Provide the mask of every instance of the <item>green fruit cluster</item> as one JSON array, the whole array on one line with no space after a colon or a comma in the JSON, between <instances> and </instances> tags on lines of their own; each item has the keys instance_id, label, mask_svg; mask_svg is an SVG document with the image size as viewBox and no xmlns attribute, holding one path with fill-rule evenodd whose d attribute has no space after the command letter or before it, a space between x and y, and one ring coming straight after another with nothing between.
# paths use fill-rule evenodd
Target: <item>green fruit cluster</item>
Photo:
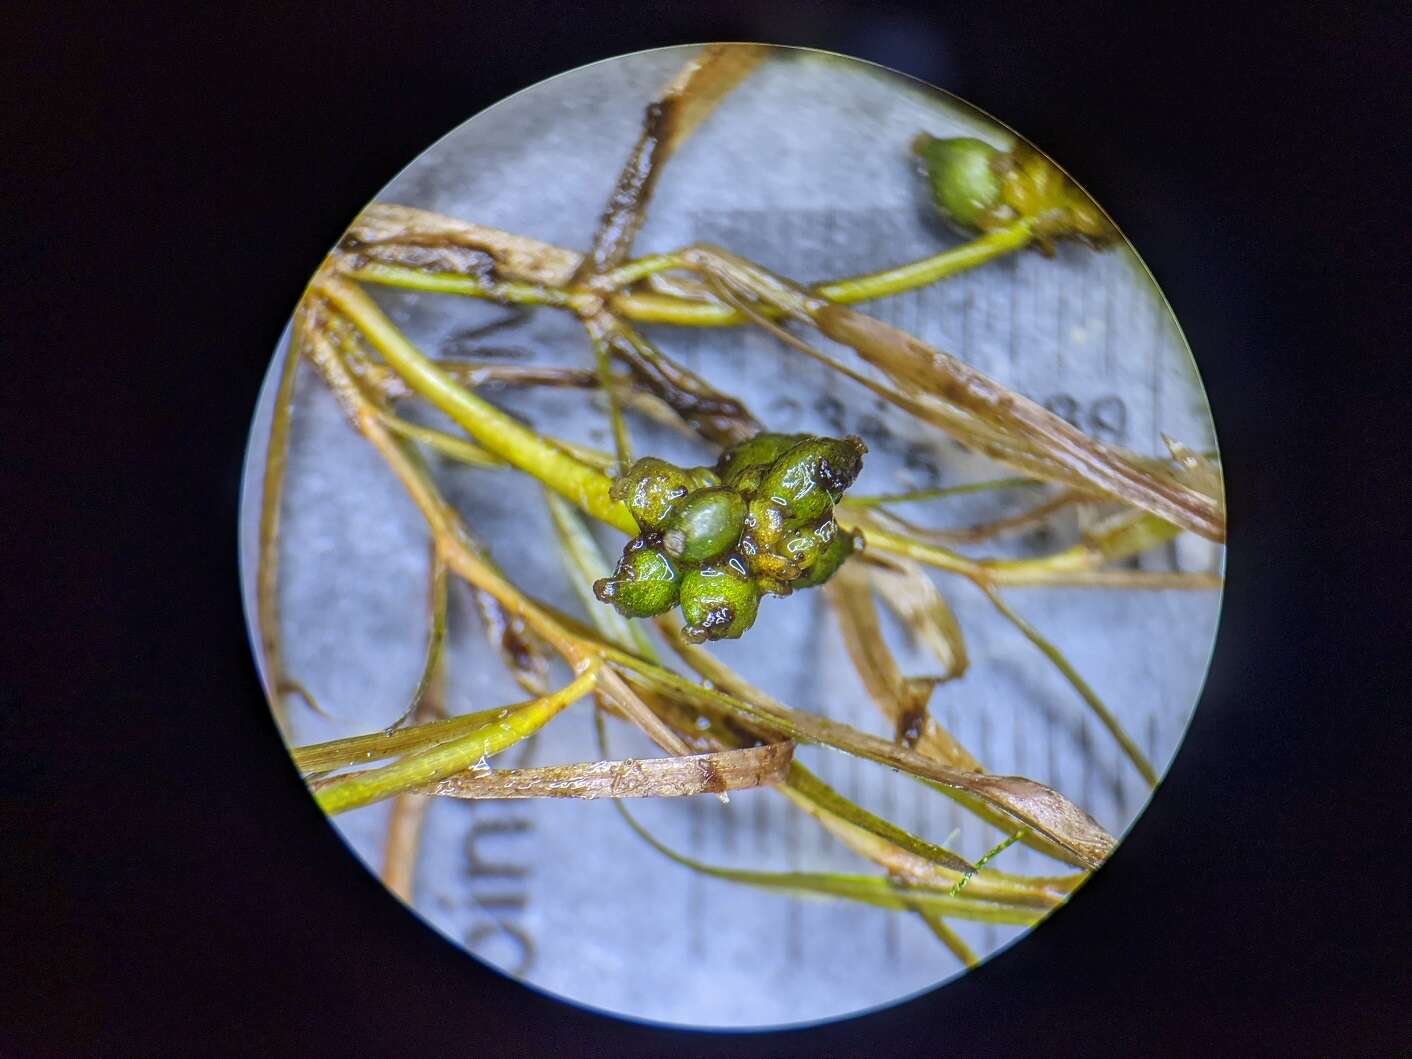
<instances>
[{"instance_id":1,"label":"green fruit cluster","mask_svg":"<svg viewBox=\"0 0 1412 1059\"><path fill-rule=\"evenodd\" d=\"M629 618L651 617L681 605L685 637L692 642L737 638L754 623L763 594L782 595L824 583L861 544L859 535L843 531L833 518L833 506L858 476L867 446L856 436L839 439L806 434L761 433L724 451L714 468L681 468L654 457L639 459L612 483L611 496L628 506L642 532L628 543L613 575L595 582L594 594Z\"/></svg>"},{"instance_id":2,"label":"green fruit cluster","mask_svg":"<svg viewBox=\"0 0 1412 1059\"><path fill-rule=\"evenodd\" d=\"M923 164L937 209L951 222L962 229L988 231L1014 223L1019 218L1034 218L1036 237L1042 247L1049 247L1056 238L1081 238L1096 246L1114 242L1119 234L1093 200L1044 155L1022 141L1005 153L977 138L938 138L922 133L913 142L913 150Z\"/></svg>"}]
</instances>

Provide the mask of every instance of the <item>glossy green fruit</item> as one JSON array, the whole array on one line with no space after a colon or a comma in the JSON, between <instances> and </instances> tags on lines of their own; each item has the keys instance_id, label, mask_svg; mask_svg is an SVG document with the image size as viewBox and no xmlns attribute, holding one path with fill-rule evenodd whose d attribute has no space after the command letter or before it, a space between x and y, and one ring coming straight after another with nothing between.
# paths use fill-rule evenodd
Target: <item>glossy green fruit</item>
<instances>
[{"instance_id":1,"label":"glossy green fruit","mask_svg":"<svg viewBox=\"0 0 1412 1059\"><path fill-rule=\"evenodd\" d=\"M849 556L863 549L863 538L861 533L844 531L840 529L820 551L813 563L800 578L791 583L794 589L815 587L827 582Z\"/></svg>"},{"instance_id":2,"label":"glossy green fruit","mask_svg":"<svg viewBox=\"0 0 1412 1059\"><path fill-rule=\"evenodd\" d=\"M923 135L914 144L914 149L924 163L935 204L942 213L956 224L968 228L980 227L987 212L1002 204L1002 182L994 161L1003 153L983 141L968 137L939 139Z\"/></svg>"},{"instance_id":3,"label":"glossy green fruit","mask_svg":"<svg viewBox=\"0 0 1412 1059\"><path fill-rule=\"evenodd\" d=\"M753 624L758 612L760 589L743 564L732 558L720 563L689 569L682 577L680 599L684 622L683 635L689 642L738 638Z\"/></svg>"},{"instance_id":4,"label":"glossy green fruit","mask_svg":"<svg viewBox=\"0 0 1412 1059\"><path fill-rule=\"evenodd\" d=\"M802 572L812 567L840 532L832 517L826 517L817 524L798 528L785 537L779 550L782 555L786 557Z\"/></svg>"},{"instance_id":5,"label":"glossy green fruit","mask_svg":"<svg viewBox=\"0 0 1412 1059\"><path fill-rule=\"evenodd\" d=\"M685 469L691 490L704 489L719 487L722 483L721 478L713 468L703 466Z\"/></svg>"},{"instance_id":6,"label":"glossy green fruit","mask_svg":"<svg viewBox=\"0 0 1412 1059\"><path fill-rule=\"evenodd\" d=\"M812 437L790 448L775 461L760 483L756 499L765 499L783 509L789 518L810 521L823 517L831 511L832 505L853 482L861 469L863 456L867 451L866 445L856 435L843 439Z\"/></svg>"},{"instance_id":7,"label":"glossy green fruit","mask_svg":"<svg viewBox=\"0 0 1412 1059\"><path fill-rule=\"evenodd\" d=\"M663 546L668 555L689 563L699 563L718 558L735 546L741 536L746 516L746 504L740 494L731 489L718 487L693 492L678 505L664 529Z\"/></svg>"},{"instance_id":8,"label":"glossy green fruit","mask_svg":"<svg viewBox=\"0 0 1412 1059\"><path fill-rule=\"evenodd\" d=\"M757 491L761 481L770 467L769 463L738 466L732 473L726 485L747 497L753 496Z\"/></svg>"},{"instance_id":9,"label":"glossy green fruit","mask_svg":"<svg viewBox=\"0 0 1412 1059\"><path fill-rule=\"evenodd\" d=\"M739 477L744 473L751 470L765 468L791 447L806 439L807 435L761 432L723 452L716 466L723 482L744 492L753 491L753 485L746 489ZM758 484L759 474L753 480Z\"/></svg>"},{"instance_id":10,"label":"glossy green fruit","mask_svg":"<svg viewBox=\"0 0 1412 1059\"><path fill-rule=\"evenodd\" d=\"M614 480L610 488L610 495L613 499L623 501L643 529L658 529L667 521L675 507L697 485L698 479L692 472L654 457L645 457L636 461L620 476Z\"/></svg>"},{"instance_id":11,"label":"glossy green fruit","mask_svg":"<svg viewBox=\"0 0 1412 1059\"><path fill-rule=\"evenodd\" d=\"M650 617L667 611L677 602L683 575L677 565L661 551L644 543L639 537L625 551L612 577L600 579L593 584L594 595L601 601L612 604L619 613L628 618Z\"/></svg>"}]
</instances>

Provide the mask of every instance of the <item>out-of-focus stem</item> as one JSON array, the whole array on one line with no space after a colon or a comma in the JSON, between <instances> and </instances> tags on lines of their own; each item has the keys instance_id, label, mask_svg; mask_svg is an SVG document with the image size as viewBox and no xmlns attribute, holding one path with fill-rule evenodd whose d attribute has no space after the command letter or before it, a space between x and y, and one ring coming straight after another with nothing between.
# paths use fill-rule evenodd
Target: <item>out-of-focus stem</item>
<instances>
[{"instance_id":1,"label":"out-of-focus stem","mask_svg":"<svg viewBox=\"0 0 1412 1059\"><path fill-rule=\"evenodd\" d=\"M395 798L391 809L385 841L381 880L390 891L409 906L413 904L416 863L423 828L430 798L421 794L406 792Z\"/></svg>"},{"instance_id":2,"label":"out-of-focus stem","mask_svg":"<svg viewBox=\"0 0 1412 1059\"><path fill-rule=\"evenodd\" d=\"M258 536L258 560L256 578L258 622L267 693L276 722L282 734L288 739L288 711L285 696L289 686L284 670L283 643L278 600L279 528L292 413L292 397L302 346L297 327L292 334L280 375L274 400L265 462Z\"/></svg>"},{"instance_id":3,"label":"out-of-focus stem","mask_svg":"<svg viewBox=\"0 0 1412 1059\"><path fill-rule=\"evenodd\" d=\"M504 462L473 443L438 430L412 423L390 413L384 412L379 414L383 423L395 433L410 440L418 441L459 462L487 468L498 468L506 466Z\"/></svg>"},{"instance_id":4,"label":"out-of-focus stem","mask_svg":"<svg viewBox=\"0 0 1412 1059\"><path fill-rule=\"evenodd\" d=\"M973 967L979 963L979 958L975 953L945 921L940 915L928 909L920 908L915 909L920 918L925 922L939 940L967 967Z\"/></svg>"}]
</instances>

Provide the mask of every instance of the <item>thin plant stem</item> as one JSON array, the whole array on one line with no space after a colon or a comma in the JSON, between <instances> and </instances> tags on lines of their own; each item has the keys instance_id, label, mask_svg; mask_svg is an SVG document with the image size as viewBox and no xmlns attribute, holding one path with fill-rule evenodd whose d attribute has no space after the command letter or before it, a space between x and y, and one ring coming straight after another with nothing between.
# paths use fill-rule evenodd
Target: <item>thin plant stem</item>
<instances>
[{"instance_id":1,"label":"thin plant stem","mask_svg":"<svg viewBox=\"0 0 1412 1059\"><path fill-rule=\"evenodd\" d=\"M289 737L288 710L285 695L289 685L284 669L283 641L278 598L279 529L292 414L292 397L301 355L301 344L297 327L293 332L281 369L273 404L262 485L256 581L258 622L267 693L277 725L285 739Z\"/></svg>"},{"instance_id":2,"label":"thin plant stem","mask_svg":"<svg viewBox=\"0 0 1412 1059\"><path fill-rule=\"evenodd\" d=\"M460 424L489 451L543 482L592 515L634 535L639 528L624 504L608 496L609 481L601 472L540 439L532 430L457 384L411 344L368 296L349 282L327 275L316 284L316 290L346 314L410 386Z\"/></svg>"},{"instance_id":3,"label":"thin plant stem","mask_svg":"<svg viewBox=\"0 0 1412 1059\"><path fill-rule=\"evenodd\" d=\"M394 433L407 439L420 442L459 462L486 468L501 468L506 466L505 462L471 442L439 430L412 423L391 413L383 412L379 414L383 423Z\"/></svg>"},{"instance_id":4,"label":"thin plant stem","mask_svg":"<svg viewBox=\"0 0 1412 1059\"><path fill-rule=\"evenodd\" d=\"M1040 633L1036 628L1014 610L992 585L979 583L981 589L996 608L1003 615L1055 665L1109 731L1150 787L1155 787L1160 777L1136 743L1126 732L1117 718L1057 647Z\"/></svg>"},{"instance_id":5,"label":"thin plant stem","mask_svg":"<svg viewBox=\"0 0 1412 1059\"><path fill-rule=\"evenodd\" d=\"M411 718L428 707L439 712L444 670L444 647L447 627L448 583L446 566L434 542L430 548L429 571L429 629L423 668L409 704L402 714L387 730L392 731L403 726Z\"/></svg>"},{"instance_id":6,"label":"thin plant stem","mask_svg":"<svg viewBox=\"0 0 1412 1059\"><path fill-rule=\"evenodd\" d=\"M658 840L642 827L620 802L614 802L616 808L636 833L658 852L681 865L703 874L790 894L845 898L886 908L905 910L924 908L937 914L987 923L1030 926L1038 922L1045 914L1037 909L991 902L973 901L951 896L948 891L925 887L908 886L875 876L836 872L778 872L718 867L678 853Z\"/></svg>"},{"instance_id":7,"label":"thin plant stem","mask_svg":"<svg viewBox=\"0 0 1412 1059\"><path fill-rule=\"evenodd\" d=\"M540 305L567 308L575 308L593 303L591 296L573 293L562 288L526 283L488 281L476 274L426 271L405 266L377 263L369 263L354 267L342 266L338 273L352 279L424 292L456 294L481 298L503 304L522 305Z\"/></svg>"},{"instance_id":8,"label":"thin plant stem","mask_svg":"<svg viewBox=\"0 0 1412 1059\"><path fill-rule=\"evenodd\" d=\"M292 748L291 755L297 768L305 774L322 773L353 765L366 765L372 762L426 749L462 736L492 721L506 709L513 710L526 703L518 703L430 721L413 725Z\"/></svg>"},{"instance_id":9,"label":"thin plant stem","mask_svg":"<svg viewBox=\"0 0 1412 1059\"><path fill-rule=\"evenodd\" d=\"M968 968L976 966L979 962L979 957L970 947L945 921L941 916L930 910L918 907L916 912L942 943Z\"/></svg>"},{"instance_id":10,"label":"thin plant stem","mask_svg":"<svg viewBox=\"0 0 1412 1059\"><path fill-rule=\"evenodd\" d=\"M812 289L814 293L834 303L850 304L910 291L983 264L1028 245L1034 237L1035 218L1025 218L1011 225L984 234L964 244L913 262L881 271L815 285Z\"/></svg>"},{"instance_id":11,"label":"thin plant stem","mask_svg":"<svg viewBox=\"0 0 1412 1059\"><path fill-rule=\"evenodd\" d=\"M1022 828L999 843L985 854L976 862L978 870L982 868L1011 845L1025 837L1027 830ZM960 894L969 881L969 877L958 880L949 892L954 896Z\"/></svg>"},{"instance_id":12,"label":"thin plant stem","mask_svg":"<svg viewBox=\"0 0 1412 1059\"><path fill-rule=\"evenodd\" d=\"M566 687L494 718L461 736L418 753L412 753L387 766L336 777L316 783L314 797L324 812L332 815L371 804L402 792L429 784L460 771L473 767L483 760L514 745L540 729L563 709L591 692L598 679L600 664L594 659Z\"/></svg>"},{"instance_id":13,"label":"thin plant stem","mask_svg":"<svg viewBox=\"0 0 1412 1059\"><path fill-rule=\"evenodd\" d=\"M414 905L414 889L417 855L419 851L426 815L431 799L423 794L408 792L396 796L390 813L384 845L383 864L380 875L385 886L408 906Z\"/></svg>"},{"instance_id":14,"label":"thin plant stem","mask_svg":"<svg viewBox=\"0 0 1412 1059\"><path fill-rule=\"evenodd\" d=\"M607 399L611 426L619 468L626 469L632 462L632 446L613 372L612 356L607 334L612 325L611 318L604 312L584 318L583 323L590 336L600 388Z\"/></svg>"},{"instance_id":15,"label":"thin plant stem","mask_svg":"<svg viewBox=\"0 0 1412 1059\"><path fill-rule=\"evenodd\" d=\"M582 311L591 309L599 296L606 296L612 312L635 321L702 327L737 326L750 322L749 317L727 303L645 291L627 291L622 289L653 274L686 266L681 251L650 254L622 264L587 280L586 289L578 290L527 283L488 281L476 274L428 271L399 265L372 263L340 267L340 272L350 278L408 289L476 297L508 304L545 305ZM1026 218L1013 225L987 233L959 246L884 270L823 281L811 287L813 293L836 304L851 304L914 290L981 265L1027 245L1033 238L1033 220Z\"/></svg>"}]
</instances>

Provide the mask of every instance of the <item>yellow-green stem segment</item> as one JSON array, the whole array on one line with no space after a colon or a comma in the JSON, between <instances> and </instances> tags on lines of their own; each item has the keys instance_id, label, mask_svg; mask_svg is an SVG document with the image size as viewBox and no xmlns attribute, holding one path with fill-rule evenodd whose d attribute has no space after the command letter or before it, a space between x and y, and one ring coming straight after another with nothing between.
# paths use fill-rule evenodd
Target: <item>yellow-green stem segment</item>
<instances>
[{"instance_id":1,"label":"yellow-green stem segment","mask_svg":"<svg viewBox=\"0 0 1412 1059\"><path fill-rule=\"evenodd\" d=\"M851 304L923 287L941 279L980 265L1026 245L1033 239L1034 218L1026 218L1012 225L988 233L952 249L903 265L873 273L824 283L814 288L815 293L836 303Z\"/></svg>"},{"instance_id":2,"label":"yellow-green stem segment","mask_svg":"<svg viewBox=\"0 0 1412 1059\"><path fill-rule=\"evenodd\" d=\"M594 660L565 688L514 709L505 709L504 714L476 727L465 735L437 745L421 753L410 754L389 765L334 779L314 791L316 802L330 815L361 807L473 767L481 760L504 750L539 730L560 711L589 692L596 681L600 663Z\"/></svg>"},{"instance_id":3,"label":"yellow-green stem segment","mask_svg":"<svg viewBox=\"0 0 1412 1059\"><path fill-rule=\"evenodd\" d=\"M625 505L609 496L610 479L601 472L542 440L535 432L458 384L420 351L395 326L369 296L352 283L337 277L325 276L315 289L348 316L407 384L463 427L491 453L540 480L590 515L635 536L639 528Z\"/></svg>"}]
</instances>

